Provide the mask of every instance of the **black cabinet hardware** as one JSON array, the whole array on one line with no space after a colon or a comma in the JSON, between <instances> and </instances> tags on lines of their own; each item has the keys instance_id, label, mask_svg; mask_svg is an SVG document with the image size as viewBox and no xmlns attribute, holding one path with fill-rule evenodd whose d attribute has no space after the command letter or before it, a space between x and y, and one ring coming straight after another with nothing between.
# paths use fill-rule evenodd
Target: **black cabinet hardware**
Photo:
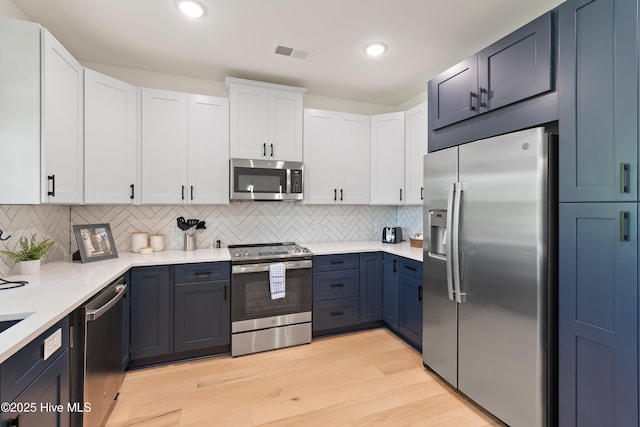
<instances>
[{"instance_id":1,"label":"black cabinet hardware","mask_svg":"<svg viewBox=\"0 0 640 427\"><path fill-rule=\"evenodd\" d=\"M211 271L196 271L195 273L194 271L194 275L198 277L209 276L213 275Z\"/></svg>"},{"instance_id":2,"label":"black cabinet hardware","mask_svg":"<svg viewBox=\"0 0 640 427\"><path fill-rule=\"evenodd\" d=\"M397 259L394 259L393 262L393 272L396 273L397 271L397 261L398 263Z\"/></svg>"},{"instance_id":3,"label":"black cabinet hardware","mask_svg":"<svg viewBox=\"0 0 640 427\"><path fill-rule=\"evenodd\" d=\"M629 178L630 164L628 163L620 163L620 193L629 193Z\"/></svg>"},{"instance_id":4,"label":"black cabinet hardware","mask_svg":"<svg viewBox=\"0 0 640 427\"><path fill-rule=\"evenodd\" d=\"M476 111L477 109L475 105L474 104L474 98L477 98L477 94L475 92L471 91L470 94L470 107L469 107L471 111Z\"/></svg>"},{"instance_id":5,"label":"black cabinet hardware","mask_svg":"<svg viewBox=\"0 0 640 427\"><path fill-rule=\"evenodd\" d=\"M344 261L342 260L333 260L329 263L331 263L331 265L335 265L344 264Z\"/></svg>"},{"instance_id":6,"label":"black cabinet hardware","mask_svg":"<svg viewBox=\"0 0 640 427\"><path fill-rule=\"evenodd\" d=\"M424 287L420 286L418 288L418 300L421 301L423 300L423 288Z\"/></svg>"},{"instance_id":7,"label":"black cabinet hardware","mask_svg":"<svg viewBox=\"0 0 640 427\"><path fill-rule=\"evenodd\" d=\"M266 157L266 143L263 143L263 157Z\"/></svg>"},{"instance_id":8,"label":"black cabinet hardware","mask_svg":"<svg viewBox=\"0 0 640 427\"><path fill-rule=\"evenodd\" d=\"M56 197L55 196L55 174L53 175L49 175L47 176L47 180L52 182L52 187L51 191L48 191L48 196Z\"/></svg>"},{"instance_id":9,"label":"black cabinet hardware","mask_svg":"<svg viewBox=\"0 0 640 427\"><path fill-rule=\"evenodd\" d=\"M630 216L628 211L622 211L624 212L620 212L620 241L628 241L630 240L629 231L629 216Z\"/></svg>"},{"instance_id":10,"label":"black cabinet hardware","mask_svg":"<svg viewBox=\"0 0 640 427\"><path fill-rule=\"evenodd\" d=\"M183 184L181 187L181 199L184 200L185 198L185 187Z\"/></svg>"},{"instance_id":11,"label":"black cabinet hardware","mask_svg":"<svg viewBox=\"0 0 640 427\"><path fill-rule=\"evenodd\" d=\"M131 192L130 197L131 200L134 200L134 193L135 195L134 190L134 184L131 184L130 187Z\"/></svg>"},{"instance_id":12,"label":"black cabinet hardware","mask_svg":"<svg viewBox=\"0 0 640 427\"><path fill-rule=\"evenodd\" d=\"M19 427L19 420L20 416L17 417L9 420L8 420L6 425L8 426L6 427Z\"/></svg>"},{"instance_id":13,"label":"black cabinet hardware","mask_svg":"<svg viewBox=\"0 0 640 427\"><path fill-rule=\"evenodd\" d=\"M420 195L421 193L420 199L423 200L424 200L424 187L421 187Z\"/></svg>"},{"instance_id":14,"label":"black cabinet hardware","mask_svg":"<svg viewBox=\"0 0 640 427\"><path fill-rule=\"evenodd\" d=\"M194 200L194 186L192 186L194 185L190 186L190 199L193 200Z\"/></svg>"},{"instance_id":15,"label":"black cabinet hardware","mask_svg":"<svg viewBox=\"0 0 640 427\"><path fill-rule=\"evenodd\" d=\"M270 147L271 157L275 156L274 155L274 144L272 143L271 142Z\"/></svg>"},{"instance_id":16,"label":"black cabinet hardware","mask_svg":"<svg viewBox=\"0 0 640 427\"><path fill-rule=\"evenodd\" d=\"M340 201L343 201L343 189L340 189Z\"/></svg>"},{"instance_id":17,"label":"black cabinet hardware","mask_svg":"<svg viewBox=\"0 0 640 427\"><path fill-rule=\"evenodd\" d=\"M343 283L333 283L335 284L331 284L331 288L345 287Z\"/></svg>"},{"instance_id":18,"label":"black cabinet hardware","mask_svg":"<svg viewBox=\"0 0 640 427\"><path fill-rule=\"evenodd\" d=\"M486 108L487 106L486 102L482 99L486 98L487 102L488 100L488 93L487 89L480 87L480 97L479 95L480 101L480 107Z\"/></svg>"},{"instance_id":19,"label":"black cabinet hardware","mask_svg":"<svg viewBox=\"0 0 640 427\"><path fill-rule=\"evenodd\" d=\"M330 313L330 315L333 317L337 316L341 316L345 314L344 313L343 311L335 311Z\"/></svg>"},{"instance_id":20,"label":"black cabinet hardware","mask_svg":"<svg viewBox=\"0 0 640 427\"><path fill-rule=\"evenodd\" d=\"M405 265L405 269L408 270L415 272L417 271L416 267Z\"/></svg>"},{"instance_id":21,"label":"black cabinet hardware","mask_svg":"<svg viewBox=\"0 0 640 427\"><path fill-rule=\"evenodd\" d=\"M400 189L400 201L404 200L403 199L403 189Z\"/></svg>"},{"instance_id":22,"label":"black cabinet hardware","mask_svg":"<svg viewBox=\"0 0 640 427\"><path fill-rule=\"evenodd\" d=\"M337 201L337 189L334 189L334 201Z\"/></svg>"},{"instance_id":23,"label":"black cabinet hardware","mask_svg":"<svg viewBox=\"0 0 640 427\"><path fill-rule=\"evenodd\" d=\"M227 285L225 285L224 288L224 299L226 302L227 298Z\"/></svg>"}]
</instances>

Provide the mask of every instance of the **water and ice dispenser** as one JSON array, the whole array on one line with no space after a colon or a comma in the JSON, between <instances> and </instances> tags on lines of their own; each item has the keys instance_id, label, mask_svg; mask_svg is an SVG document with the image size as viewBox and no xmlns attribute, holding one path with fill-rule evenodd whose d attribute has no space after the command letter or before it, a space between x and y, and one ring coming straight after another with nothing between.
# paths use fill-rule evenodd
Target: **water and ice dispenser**
<instances>
[{"instance_id":1,"label":"water and ice dispenser","mask_svg":"<svg viewBox=\"0 0 640 427\"><path fill-rule=\"evenodd\" d=\"M429 217L430 231L429 229L430 245L428 255L434 258L446 260L446 246L447 230L446 226L447 222L447 210L437 209L429 210Z\"/></svg>"}]
</instances>

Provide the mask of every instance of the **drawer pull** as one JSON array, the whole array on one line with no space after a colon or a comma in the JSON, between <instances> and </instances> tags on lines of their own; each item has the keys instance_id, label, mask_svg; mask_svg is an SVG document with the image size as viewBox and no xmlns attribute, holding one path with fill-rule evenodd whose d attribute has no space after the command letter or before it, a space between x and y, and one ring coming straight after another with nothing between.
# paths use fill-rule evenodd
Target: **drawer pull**
<instances>
[{"instance_id":1,"label":"drawer pull","mask_svg":"<svg viewBox=\"0 0 640 427\"><path fill-rule=\"evenodd\" d=\"M412 266L405 266L405 269L415 272L417 271L417 268Z\"/></svg>"},{"instance_id":2,"label":"drawer pull","mask_svg":"<svg viewBox=\"0 0 640 427\"><path fill-rule=\"evenodd\" d=\"M330 315L333 317L337 316L341 316L345 314L344 313L343 311L335 311L330 313Z\"/></svg>"},{"instance_id":3,"label":"drawer pull","mask_svg":"<svg viewBox=\"0 0 640 427\"><path fill-rule=\"evenodd\" d=\"M331 288L345 287L343 283L333 283L335 284L331 284Z\"/></svg>"},{"instance_id":4,"label":"drawer pull","mask_svg":"<svg viewBox=\"0 0 640 427\"><path fill-rule=\"evenodd\" d=\"M196 271L198 272L194 272L194 275L198 277L208 276L212 275L212 272L210 271Z\"/></svg>"},{"instance_id":5,"label":"drawer pull","mask_svg":"<svg viewBox=\"0 0 640 427\"><path fill-rule=\"evenodd\" d=\"M335 265L344 264L344 261L342 260L333 260L329 263L331 263L331 265Z\"/></svg>"}]
</instances>

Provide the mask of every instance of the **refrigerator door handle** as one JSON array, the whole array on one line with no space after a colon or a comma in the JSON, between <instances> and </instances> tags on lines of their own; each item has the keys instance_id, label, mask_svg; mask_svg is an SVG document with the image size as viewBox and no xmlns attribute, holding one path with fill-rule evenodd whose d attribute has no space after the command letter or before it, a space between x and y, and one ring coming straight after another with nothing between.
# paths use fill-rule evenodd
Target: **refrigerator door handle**
<instances>
[{"instance_id":1,"label":"refrigerator door handle","mask_svg":"<svg viewBox=\"0 0 640 427\"><path fill-rule=\"evenodd\" d=\"M453 210L453 219L452 230L450 234L452 243L451 247L452 257L453 283L455 297L455 301L459 303L465 302L465 298L461 291L461 287L459 253L460 216L461 202L463 191L462 183L459 182L454 184L457 196L455 198Z\"/></svg>"},{"instance_id":2,"label":"refrigerator door handle","mask_svg":"<svg viewBox=\"0 0 640 427\"><path fill-rule=\"evenodd\" d=\"M456 188L456 184L452 182L449 192L447 204L446 233L445 251L446 263L448 297L451 301L455 301L454 295L453 274L452 269L453 265L452 254L452 238L453 210Z\"/></svg>"}]
</instances>

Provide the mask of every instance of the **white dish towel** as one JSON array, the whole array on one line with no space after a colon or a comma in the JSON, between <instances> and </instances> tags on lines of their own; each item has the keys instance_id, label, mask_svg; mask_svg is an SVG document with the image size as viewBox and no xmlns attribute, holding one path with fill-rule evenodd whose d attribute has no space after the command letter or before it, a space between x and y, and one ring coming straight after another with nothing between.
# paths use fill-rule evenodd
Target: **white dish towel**
<instances>
[{"instance_id":1,"label":"white dish towel","mask_svg":"<svg viewBox=\"0 0 640 427\"><path fill-rule=\"evenodd\" d=\"M275 263L269 265L269 269L270 291L272 300L283 298L285 297L285 281L286 269L284 263Z\"/></svg>"}]
</instances>

